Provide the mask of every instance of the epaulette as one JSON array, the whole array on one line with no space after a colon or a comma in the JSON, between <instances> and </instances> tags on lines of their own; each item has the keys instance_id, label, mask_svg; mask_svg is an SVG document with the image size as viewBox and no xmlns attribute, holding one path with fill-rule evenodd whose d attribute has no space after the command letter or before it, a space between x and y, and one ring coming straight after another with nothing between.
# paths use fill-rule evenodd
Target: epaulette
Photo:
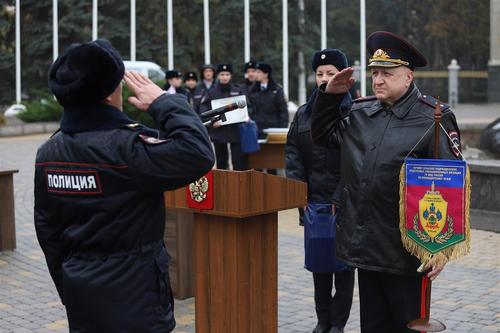
<instances>
[{"instance_id":1,"label":"epaulette","mask_svg":"<svg viewBox=\"0 0 500 333\"><path fill-rule=\"evenodd\" d=\"M354 100L353 103L361 103L375 100L377 99L375 95L370 96L360 97Z\"/></svg>"},{"instance_id":2,"label":"epaulette","mask_svg":"<svg viewBox=\"0 0 500 333\"><path fill-rule=\"evenodd\" d=\"M439 101L435 98L431 96L427 95L423 95L420 97L420 101L433 109L435 109L436 105L438 102ZM450 111L450 105L447 104L440 101L440 104L442 112Z\"/></svg>"},{"instance_id":3,"label":"epaulette","mask_svg":"<svg viewBox=\"0 0 500 333\"><path fill-rule=\"evenodd\" d=\"M131 124L127 124L122 127L125 128L132 130L138 130L142 128L142 125L139 123L129 123Z\"/></svg>"}]
</instances>

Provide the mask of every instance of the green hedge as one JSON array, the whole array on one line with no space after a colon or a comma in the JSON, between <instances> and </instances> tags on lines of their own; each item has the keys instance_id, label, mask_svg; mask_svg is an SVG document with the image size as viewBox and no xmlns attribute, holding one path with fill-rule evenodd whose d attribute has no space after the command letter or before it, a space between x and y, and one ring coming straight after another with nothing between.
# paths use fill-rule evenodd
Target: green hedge
<instances>
[{"instance_id":1,"label":"green hedge","mask_svg":"<svg viewBox=\"0 0 500 333\"><path fill-rule=\"evenodd\" d=\"M63 109L51 94L47 92L38 92L36 100L30 101L26 101L22 103L26 106L26 111L19 114L18 117L25 122L37 122L60 121L62 115ZM123 105L124 111L129 117L138 122L150 127L155 127L155 124L151 116L147 113L139 110L129 103L128 99L132 94L129 88L124 85L123 90ZM0 117L0 125L2 121Z\"/></svg>"},{"instance_id":2,"label":"green hedge","mask_svg":"<svg viewBox=\"0 0 500 333\"><path fill-rule=\"evenodd\" d=\"M17 117L26 122L38 122L59 121L62 115L63 108L59 104L51 94L47 92L38 92L36 100L29 101L25 101L22 103L26 106L26 111L19 113Z\"/></svg>"}]
</instances>

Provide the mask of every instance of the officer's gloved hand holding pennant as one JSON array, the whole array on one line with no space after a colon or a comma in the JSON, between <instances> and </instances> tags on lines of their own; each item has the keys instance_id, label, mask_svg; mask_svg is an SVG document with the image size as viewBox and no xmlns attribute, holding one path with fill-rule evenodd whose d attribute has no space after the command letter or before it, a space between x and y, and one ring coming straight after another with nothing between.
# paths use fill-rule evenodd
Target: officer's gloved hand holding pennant
<instances>
[{"instance_id":1,"label":"officer's gloved hand holding pennant","mask_svg":"<svg viewBox=\"0 0 500 333\"><path fill-rule=\"evenodd\" d=\"M465 160L455 160L439 159L439 137L440 131L444 131L452 149L461 155L459 148L454 140L444 129L440 123L441 113L439 101L436 105L435 121L429 130L434 127L435 138L434 145L434 159L410 159L406 158L400 173L400 227L401 237L404 248L423 262L418 271L431 269L431 273L424 275L422 281L422 294L427 296L423 299L421 310L421 318L408 323L408 327L415 330L433 332L445 330L445 326L440 322L429 318L431 281L435 270L439 272L449 260L461 257L469 253L470 247L470 225L469 218L470 196L471 187L469 170Z\"/></svg>"}]
</instances>

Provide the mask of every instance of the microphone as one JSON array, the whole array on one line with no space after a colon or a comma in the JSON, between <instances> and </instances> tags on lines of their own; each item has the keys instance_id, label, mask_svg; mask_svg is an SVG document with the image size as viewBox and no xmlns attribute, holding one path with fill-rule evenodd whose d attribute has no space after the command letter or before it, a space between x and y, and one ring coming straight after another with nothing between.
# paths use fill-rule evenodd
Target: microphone
<instances>
[{"instance_id":1,"label":"microphone","mask_svg":"<svg viewBox=\"0 0 500 333\"><path fill-rule=\"evenodd\" d=\"M244 100L240 100L236 102L238 103L233 103L211 110L210 110L200 114L200 118L201 117L203 122L205 122L209 120L214 117L219 116L231 111L239 108L243 108L247 105L245 101Z\"/></svg>"}]
</instances>

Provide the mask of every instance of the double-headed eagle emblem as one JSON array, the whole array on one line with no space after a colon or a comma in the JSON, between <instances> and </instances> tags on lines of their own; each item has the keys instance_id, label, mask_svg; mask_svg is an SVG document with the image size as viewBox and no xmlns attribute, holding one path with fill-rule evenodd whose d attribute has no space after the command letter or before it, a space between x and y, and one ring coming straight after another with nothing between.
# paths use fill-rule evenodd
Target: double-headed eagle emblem
<instances>
[{"instance_id":1,"label":"double-headed eagle emblem","mask_svg":"<svg viewBox=\"0 0 500 333\"><path fill-rule=\"evenodd\" d=\"M198 203L199 203L206 199L208 190L209 188L209 183L207 177L204 176L194 182L189 184L189 189L191 198Z\"/></svg>"}]
</instances>

